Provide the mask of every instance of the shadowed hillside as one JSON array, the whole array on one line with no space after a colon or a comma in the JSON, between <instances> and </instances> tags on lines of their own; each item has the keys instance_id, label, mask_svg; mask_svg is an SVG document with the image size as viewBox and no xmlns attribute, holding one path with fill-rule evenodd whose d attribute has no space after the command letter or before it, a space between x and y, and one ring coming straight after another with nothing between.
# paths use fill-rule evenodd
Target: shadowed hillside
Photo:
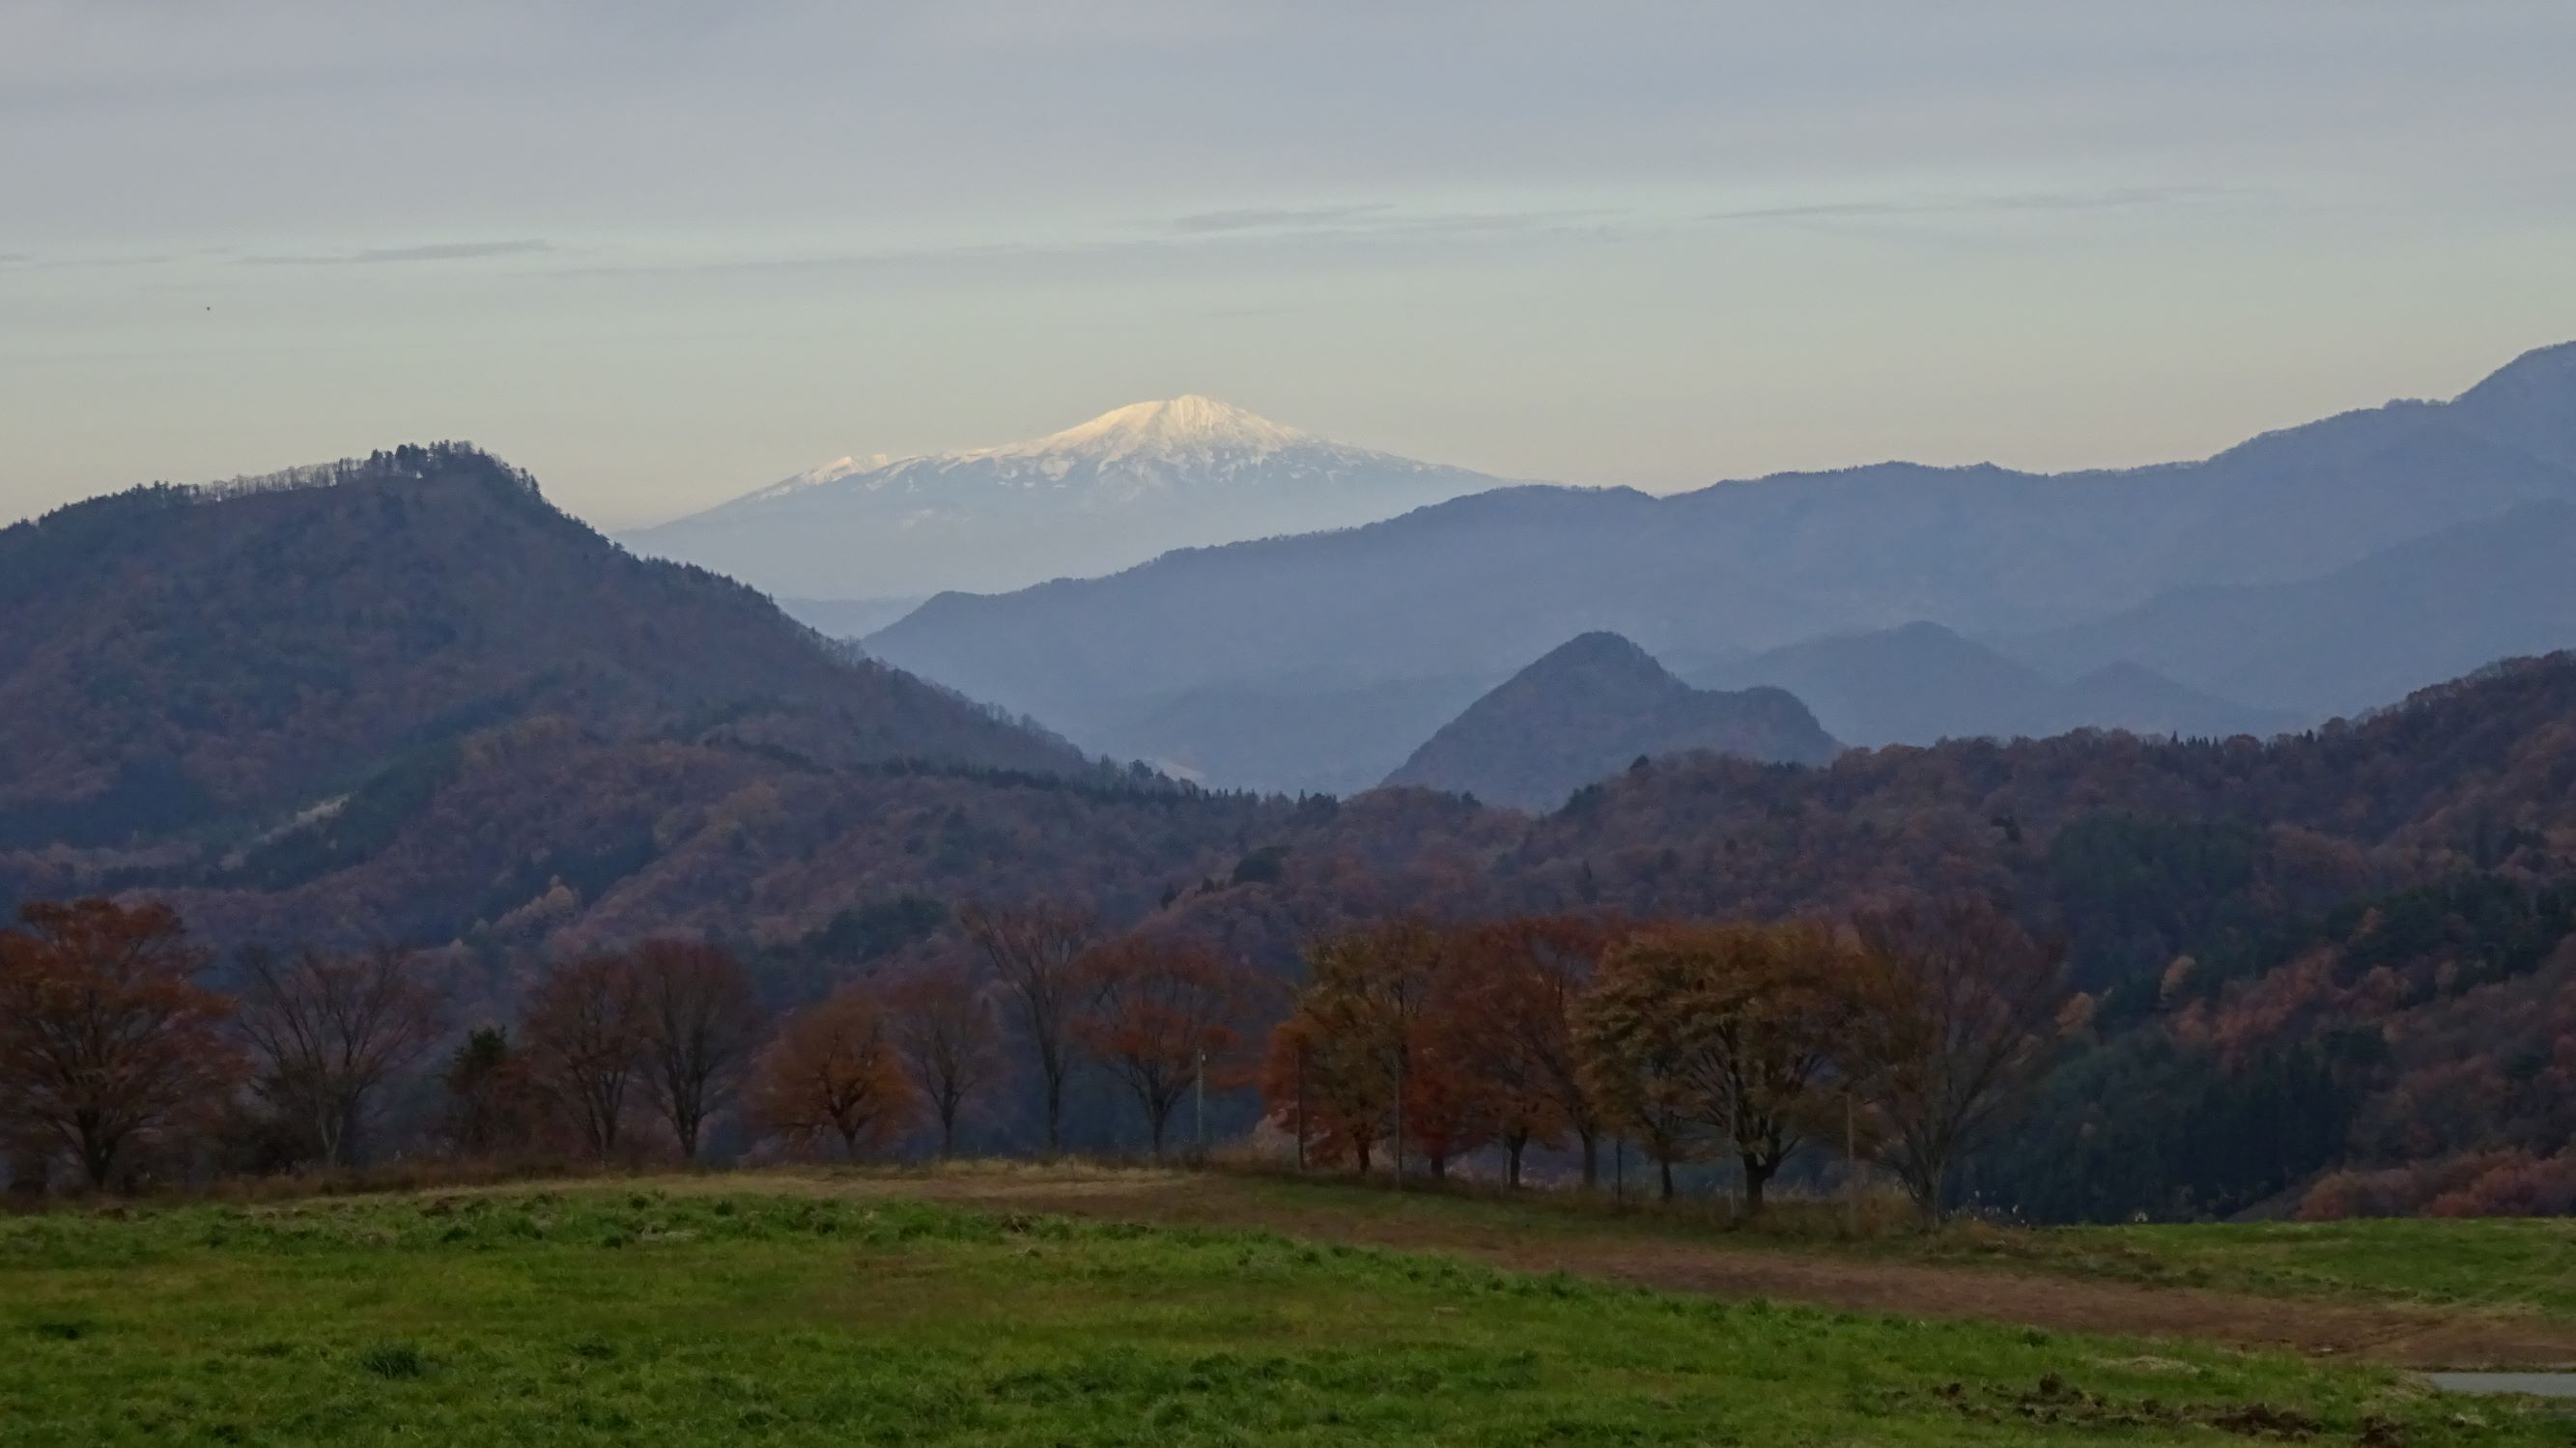
<instances>
[{"instance_id":1,"label":"shadowed hillside","mask_svg":"<svg viewBox=\"0 0 2576 1448\"><path fill-rule=\"evenodd\" d=\"M836 761L919 757L1024 769L1080 769L1076 751L882 665L851 659L744 587L696 569L635 559L543 501L530 478L469 447L410 448L230 489L149 488L85 502L0 532L0 842L108 844L205 824L319 810L387 769L498 723L547 715L604 738L719 736Z\"/></svg>"},{"instance_id":2,"label":"shadowed hillside","mask_svg":"<svg viewBox=\"0 0 2576 1448\"><path fill-rule=\"evenodd\" d=\"M1541 811L1556 807L1577 789L1643 758L1703 750L1767 762L1821 764L1839 749L1795 696L1771 687L1724 693L1694 689L1675 678L1641 649L1614 634L1594 632L1563 644L1486 695L1427 740L1386 782L1459 792L1502 805Z\"/></svg>"}]
</instances>

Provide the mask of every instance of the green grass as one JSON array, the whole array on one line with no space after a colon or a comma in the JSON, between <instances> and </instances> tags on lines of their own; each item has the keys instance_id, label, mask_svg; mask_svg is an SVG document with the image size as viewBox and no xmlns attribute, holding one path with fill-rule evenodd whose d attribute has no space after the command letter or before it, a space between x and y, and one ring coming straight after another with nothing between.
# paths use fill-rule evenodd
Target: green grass
<instances>
[{"instance_id":1,"label":"green grass","mask_svg":"<svg viewBox=\"0 0 2576 1448\"><path fill-rule=\"evenodd\" d=\"M2068 1274L2286 1296L2317 1295L2528 1310L2551 1318L2576 1319L2576 1219L2405 1219L2304 1223L2167 1225L2004 1231L1955 1230L1911 1250L1933 1260L2004 1262Z\"/></svg>"},{"instance_id":2,"label":"green grass","mask_svg":"<svg viewBox=\"0 0 2576 1448\"><path fill-rule=\"evenodd\" d=\"M2392 1374L2200 1347L2125 1343L1966 1323L1933 1324L1681 1297L1267 1236L989 1215L900 1201L834 1201L601 1187L257 1207L180 1207L121 1216L63 1213L0 1221L0 1439L17 1448L107 1444L1170 1444L1559 1443L1676 1444L2215 1443L2311 1419L2321 1442L2565 1443L2568 1423L2535 1407L2434 1399Z\"/></svg>"},{"instance_id":3,"label":"green grass","mask_svg":"<svg viewBox=\"0 0 2576 1448\"><path fill-rule=\"evenodd\" d=\"M1998 1227L1963 1221L1926 1235L1905 1214L1878 1203L1859 1237L1847 1236L1838 1204L1790 1199L1753 1228L1733 1224L1727 1203L1697 1200L1666 1207L1647 1201L1617 1213L1596 1196L1554 1191L1506 1199L1487 1192L1417 1190L1401 1194L1330 1178L1300 1180L1246 1175L1234 1189L1281 1207L1304 1203L1464 1231L1506 1229L1522 1238L1632 1236L1705 1241L1746 1248L1841 1252L1873 1259L2011 1268L2079 1278L2268 1295L2528 1311L2547 1318L2576 1320L2576 1219L2379 1219L2313 1223L2231 1223L2051 1228Z\"/></svg>"}]
</instances>

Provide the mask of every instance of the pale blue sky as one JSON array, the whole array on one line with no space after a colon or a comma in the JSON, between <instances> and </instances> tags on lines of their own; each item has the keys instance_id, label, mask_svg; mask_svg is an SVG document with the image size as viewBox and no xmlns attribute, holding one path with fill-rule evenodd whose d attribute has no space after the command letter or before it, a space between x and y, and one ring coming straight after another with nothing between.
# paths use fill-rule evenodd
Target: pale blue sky
<instances>
[{"instance_id":1,"label":"pale blue sky","mask_svg":"<svg viewBox=\"0 0 2576 1448\"><path fill-rule=\"evenodd\" d=\"M143 480L219 478L421 438L472 438L535 470L557 501L612 527L701 507L841 453L918 451L1027 437L1139 398L1203 392L1343 440L1519 476L1668 488L1779 469L1906 457L2058 468L2202 454L2257 430L2399 395L2449 395L2527 347L2576 337L2576 10L2563 0L1817 4L976 0L881 4L668 0L0 0L0 518Z\"/></svg>"}]
</instances>

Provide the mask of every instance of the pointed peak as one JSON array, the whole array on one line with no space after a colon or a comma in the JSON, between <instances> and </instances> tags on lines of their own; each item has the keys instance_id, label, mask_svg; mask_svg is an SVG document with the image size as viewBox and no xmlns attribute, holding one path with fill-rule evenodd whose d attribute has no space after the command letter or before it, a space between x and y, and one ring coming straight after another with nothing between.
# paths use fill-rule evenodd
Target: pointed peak
<instances>
[{"instance_id":1,"label":"pointed peak","mask_svg":"<svg viewBox=\"0 0 2576 1448\"><path fill-rule=\"evenodd\" d=\"M1522 670L1522 678L1601 674L1679 683L1659 661L1637 644L1617 632L1595 631L1582 634L1555 648Z\"/></svg>"}]
</instances>

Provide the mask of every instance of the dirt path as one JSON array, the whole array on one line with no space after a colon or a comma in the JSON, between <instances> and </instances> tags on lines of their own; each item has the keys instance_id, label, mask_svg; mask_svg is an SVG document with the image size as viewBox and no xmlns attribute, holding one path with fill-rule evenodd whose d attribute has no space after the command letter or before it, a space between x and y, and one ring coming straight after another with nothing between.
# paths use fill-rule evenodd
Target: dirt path
<instances>
[{"instance_id":1,"label":"dirt path","mask_svg":"<svg viewBox=\"0 0 2576 1448\"><path fill-rule=\"evenodd\" d=\"M1519 1271L1559 1271L1670 1290L1783 1300L1903 1316L1983 1318L2067 1331L2192 1338L2320 1356L2345 1356L2415 1368L2557 1367L2576 1363L2576 1327L2525 1314L2144 1286L1990 1268L1885 1262L1782 1247L1638 1232L1529 1231L1506 1210L1429 1213L1375 1212L1367 1195L1267 1191L1231 1178L1151 1172L967 1174L880 1178L768 1177L779 1189L835 1195L903 1195L969 1205L1164 1225L1256 1229L1306 1239L1445 1253Z\"/></svg>"}]
</instances>

